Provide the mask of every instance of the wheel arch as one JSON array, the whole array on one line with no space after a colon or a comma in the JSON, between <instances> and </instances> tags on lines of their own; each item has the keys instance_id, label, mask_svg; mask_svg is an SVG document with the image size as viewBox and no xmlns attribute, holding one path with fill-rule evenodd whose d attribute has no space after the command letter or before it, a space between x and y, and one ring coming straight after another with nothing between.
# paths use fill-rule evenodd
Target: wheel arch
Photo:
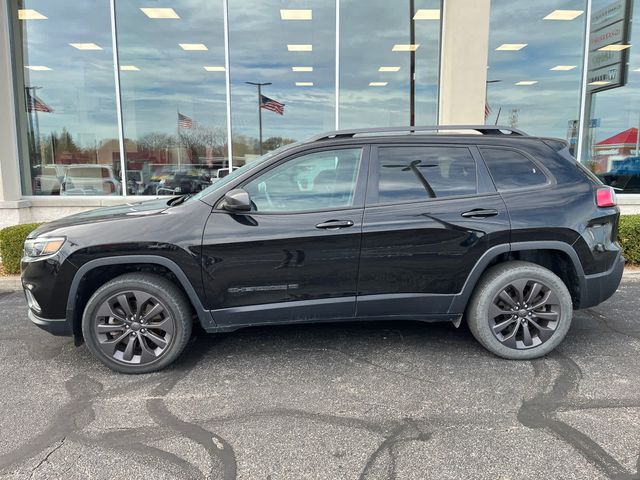
<instances>
[{"instance_id":1,"label":"wheel arch","mask_svg":"<svg viewBox=\"0 0 640 480\"><path fill-rule=\"evenodd\" d=\"M84 306L93 292L97 288L85 288L86 280L91 279L92 275L102 272L108 272L101 284L122 274L132 271L149 271L153 273L160 273L169 272L172 280L186 295L196 314L203 328L211 328L214 323L209 311L205 310L193 286L184 272L176 263L165 257L150 255L125 255L127 256L104 257L97 259L91 260L81 266L76 273L71 283L67 300L66 311L66 320L72 326L74 334L77 338L81 333L80 324ZM120 266L124 268L112 268Z\"/></svg>"},{"instance_id":2,"label":"wheel arch","mask_svg":"<svg viewBox=\"0 0 640 480\"><path fill-rule=\"evenodd\" d=\"M485 271L494 265L513 260L523 260L540 265L552 271L562 279L571 293L574 307L579 306L585 283L585 275L579 258L575 250L567 243L560 241L549 241L532 241L498 245L488 249L476 263L469 275L460 293L455 296L450 306L448 313L463 313L472 294Z\"/></svg>"}]
</instances>

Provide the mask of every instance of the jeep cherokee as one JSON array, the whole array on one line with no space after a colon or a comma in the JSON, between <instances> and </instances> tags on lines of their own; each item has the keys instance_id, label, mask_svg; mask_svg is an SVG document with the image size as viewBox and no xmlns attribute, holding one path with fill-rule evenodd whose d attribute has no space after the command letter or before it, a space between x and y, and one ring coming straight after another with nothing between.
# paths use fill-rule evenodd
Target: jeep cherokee
<instances>
[{"instance_id":1,"label":"jeep cherokee","mask_svg":"<svg viewBox=\"0 0 640 480\"><path fill-rule=\"evenodd\" d=\"M403 319L452 322L458 327L464 318L476 339L493 354L509 359L532 359L548 353L560 343L570 327L573 310L595 306L612 295L620 283L624 262L616 237L619 214L613 190L572 158L564 141L534 137L512 128L488 126L446 127L439 126L335 131L275 150L251 162L199 193L85 212L45 224L28 236L22 261L22 281L32 322L49 332L83 339L92 353L110 368L124 373L143 373L163 369L178 357L187 344L195 320L208 332L223 332L256 325L330 321Z\"/></svg>"}]
</instances>

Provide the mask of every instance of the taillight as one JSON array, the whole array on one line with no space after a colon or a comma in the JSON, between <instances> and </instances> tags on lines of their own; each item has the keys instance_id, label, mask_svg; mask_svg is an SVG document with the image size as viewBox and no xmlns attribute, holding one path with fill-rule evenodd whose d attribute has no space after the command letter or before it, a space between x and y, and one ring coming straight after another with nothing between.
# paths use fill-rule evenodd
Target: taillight
<instances>
[{"instance_id":1,"label":"taillight","mask_svg":"<svg viewBox=\"0 0 640 480\"><path fill-rule=\"evenodd\" d=\"M617 205L616 196L615 192L612 187L606 186L608 187L601 187L596 190L596 203L598 207L612 207Z\"/></svg>"},{"instance_id":2,"label":"taillight","mask_svg":"<svg viewBox=\"0 0 640 480\"><path fill-rule=\"evenodd\" d=\"M103 184L103 191L107 194L111 194L115 193L116 188L114 183L110 181L105 181Z\"/></svg>"}]
</instances>

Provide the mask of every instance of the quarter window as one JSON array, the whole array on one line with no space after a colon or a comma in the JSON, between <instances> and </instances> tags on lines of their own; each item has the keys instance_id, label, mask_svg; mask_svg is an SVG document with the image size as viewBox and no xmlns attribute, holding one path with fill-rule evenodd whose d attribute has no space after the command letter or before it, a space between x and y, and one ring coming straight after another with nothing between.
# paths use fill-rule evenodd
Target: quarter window
<instances>
[{"instance_id":1,"label":"quarter window","mask_svg":"<svg viewBox=\"0 0 640 480\"><path fill-rule=\"evenodd\" d=\"M522 154L516 151L508 149L486 148L480 148L483 157L489 169L498 190L505 190L528 187L547 184L547 179L545 175L535 163Z\"/></svg>"},{"instance_id":2,"label":"quarter window","mask_svg":"<svg viewBox=\"0 0 640 480\"><path fill-rule=\"evenodd\" d=\"M288 212L318 210L349 207L353 205L357 175L363 150L356 148L317 152L301 156L285 162L246 184L244 188L249 194L254 204L255 210L259 212Z\"/></svg>"},{"instance_id":3,"label":"quarter window","mask_svg":"<svg viewBox=\"0 0 640 480\"><path fill-rule=\"evenodd\" d=\"M419 201L442 197L476 194L477 190L476 171L475 161L467 148L459 147L419 146L411 147L383 147L378 150L379 196L379 202L384 203Z\"/></svg>"}]
</instances>

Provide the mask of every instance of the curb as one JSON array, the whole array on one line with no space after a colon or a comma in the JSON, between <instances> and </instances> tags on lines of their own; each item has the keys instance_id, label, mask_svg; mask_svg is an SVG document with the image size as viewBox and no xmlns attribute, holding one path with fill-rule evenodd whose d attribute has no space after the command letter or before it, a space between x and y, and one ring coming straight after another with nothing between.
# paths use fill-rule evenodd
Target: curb
<instances>
[{"instance_id":1,"label":"curb","mask_svg":"<svg viewBox=\"0 0 640 480\"><path fill-rule=\"evenodd\" d=\"M9 275L7 276L0 276L0 291L18 291L22 290L21 280L19 275Z\"/></svg>"},{"instance_id":2,"label":"curb","mask_svg":"<svg viewBox=\"0 0 640 480\"><path fill-rule=\"evenodd\" d=\"M8 276L0 276L0 291L18 291L22 290L21 280L19 275L10 275ZM632 269L634 270L625 269L623 273L623 277L629 278L629 277L633 278L640 277L640 269Z\"/></svg>"}]
</instances>

